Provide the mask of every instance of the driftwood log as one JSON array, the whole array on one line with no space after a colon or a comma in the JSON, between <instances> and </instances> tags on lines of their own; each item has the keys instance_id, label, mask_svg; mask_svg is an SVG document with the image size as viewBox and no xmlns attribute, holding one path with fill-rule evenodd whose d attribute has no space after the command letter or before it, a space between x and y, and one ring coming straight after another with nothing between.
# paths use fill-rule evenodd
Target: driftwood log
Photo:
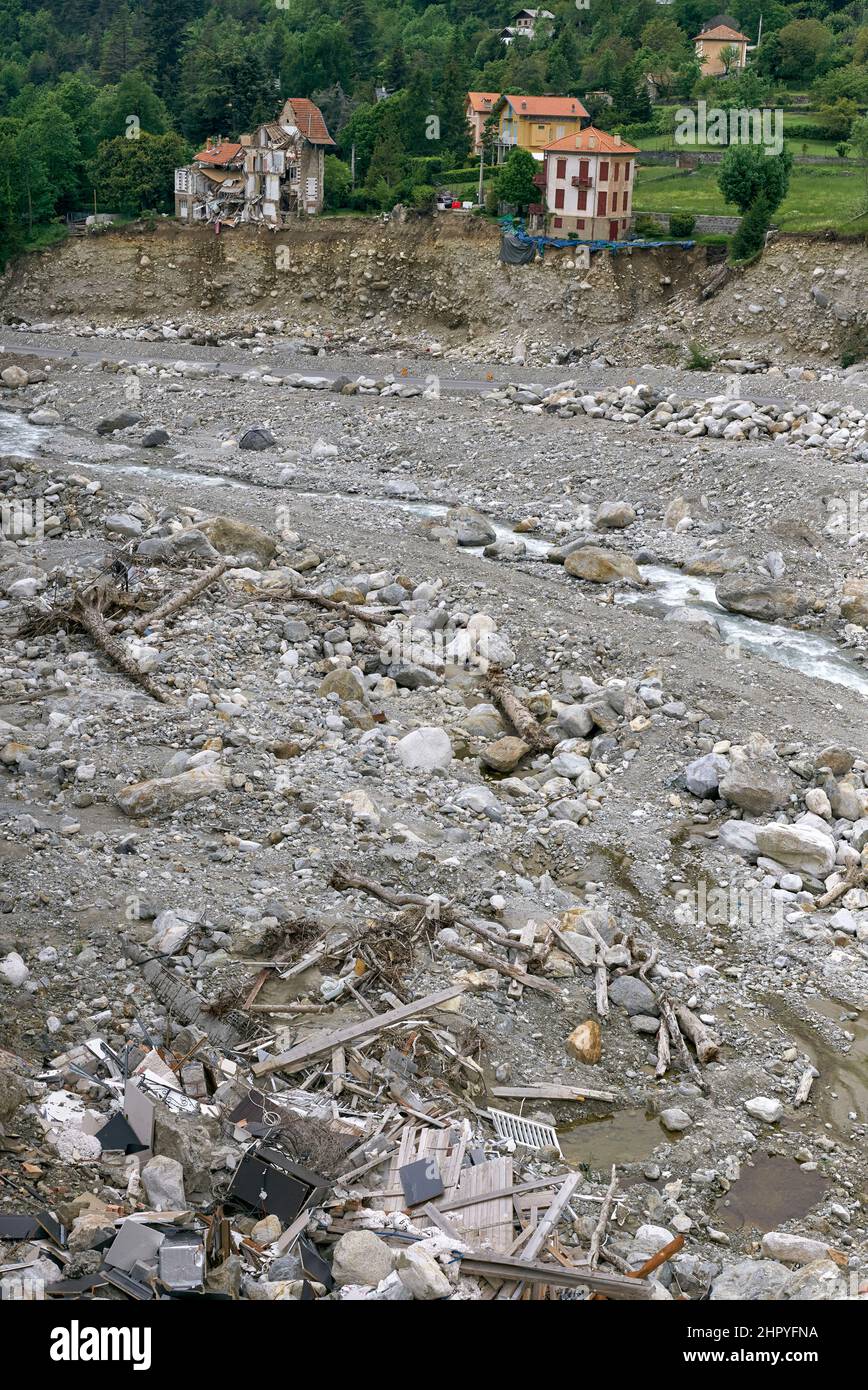
<instances>
[{"instance_id":1,"label":"driftwood log","mask_svg":"<svg viewBox=\"0 0 868 1390\"><path fill-rule=\"evenodd\" d=\"M502 961L486 952L472 947L466 947L458 944L444 943L444 947L448 952L462 957L484 969L493 969L505 976L518 981L524 986L560 999L562 995L561 989L553 983L528 974L525 970Z\"/></svg>"},{"instance_id":2,"label":"driftwood log","mask_svg":"<svg viewBox=\"0 0 868 1390\"><path fill-rule=\"evenodd\" d=\"M392 613L380 609L371 611L363 607L328 598L314 590L295 586L286 588L258 589L253 596L256 600L277 601L295 600L309 603L327 610L335 612L348 619L358 620L363 623L384 627L392 621Z\"/></svg>"},{"instance_id":3,"label":"driftwood log","mask_svg":"<svg viewBox=\"0 0 868 1390\"><path fill-rule=\"evenodd\" d=\"M681 1031L694 1045L698 1059L704 1065L719 1055L720 1046L719 1041L706 1027L694 1013L682 1004L677 1004L674 1009Z\"/></svg>"},{"instance_id":4,"label":"driftwood log","mask_svg":"<svg viewBox=\"0 0 868 1390\"><path fill-rule=\"evenodd\" d=\"M662 1078L671 1065L671 1054L668 1029L665 1019L661 1017L657 1037L657 1061L655 1069L655 1077Z\"/></svg>"},{"instance_id":5,"label":"driftwood log","mask_svg":"<svg viewBox=\"0 0 868 1390\"><path fill-rule=\"evenodd\" d=\"M154 699L165 704L174 703L168 693L162 689L146 674L140 671L121 643L111 634L104 611L105 597L101 588L94 587L85 592L76 593L69 614L70 620L82 628L113 665Z\"/></svg>"},{"instance_id":6,"label":"driftwood log","mask_svg":"<svg viewBox=\"0 0 868 1390\"><path fill-rule=\"evenodd\" d=\"M816 908L821 909L829 906L836 901L852 888L863 886L868 882L868 870L857 863L848 871L841 883L821 896L816 901Z\"/></svg>"},{"instance_id":7,"label":"driftwood log","mask_svg":"<svg viewBox=\"0 0 868 1390\"><path fill-rule=\"evenodd\" d=\"M547 731L521 702L509 684L503 672L498 667L492 666L484 676L484 684L492 700L515 730L517 735L533 750L539 752L549 752L555 745L555 740L552 734Z\"/></svg>"},{"instance_id":8,"label":"driftwood log","mask_svg":"<svg viewBox=\"0 0 868 1390\"><path fill-rule=\"evenodd\" d=\"M591 1237L588 1258L588 1265L595 1267L598 1263L607 1226L614 1204L618 1186L617 1171L616 1167L613 1163L611 1173L611 1180L605 1195L599 1218Z\"/></svg>"},{"instance_id":9,"label":"driftwood log","mask_svg":"<svg viewBox=\"0 0 868 1390\"><path fill-rule=\"evenodd\" d=\"M685 1068L692 1076L703 1092L707 1094L709 1090L708 1082L702 1076L688 1048L680 1029L673 1005L666 995L661 994L657 998L661 1016L667 1027L671 1041L677 1048Z\"/></svg>"}]
</instances>

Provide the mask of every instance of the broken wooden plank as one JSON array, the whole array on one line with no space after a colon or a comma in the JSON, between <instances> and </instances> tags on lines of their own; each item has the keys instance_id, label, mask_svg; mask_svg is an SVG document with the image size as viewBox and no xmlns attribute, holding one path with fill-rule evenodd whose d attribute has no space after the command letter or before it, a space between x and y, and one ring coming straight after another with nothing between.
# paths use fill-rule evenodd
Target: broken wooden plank
<instances>
[{"instance_id":1,"label":"broken wooden plank","mask_svg":"<svg viewBox=\"0 0 868 1390\"><path fill-rule=\"evenodd\" d=\"M327 1033L319 1033L286 1052L253 1065L252 1070L255 1075L259 1076L278 1070L293 1072L299 1070L312 1061L346 1043L370 1036L395 1023L401 1022L427 1012L465 992L464 984L457 984L386 1012Z\"/></svg>"},{"instance_id":2,"label":"broken wooden plank","mask_svg":"<svg viewBox=\"0 0 868 1390\"><path fill-rule=\"evenodd\" d=\"M556 1287L576 1288L584 1286L611 1299L638 1300L649 1300L653 1298L653 1290L647 1280L629 1278L578 1265L568 1269L557 1263L549 1264L517 1260L508 1257L490 1256L481 1252L471 1252L465 1255L459 1254L462 1274L480 1276L495 1282L501 1280L513 1282L517 1280L527 1283L546 1283Z\"/></svg>"},{"instance_id":3,"label":"broken wooden plank","mask_svg":"<svg viewBox=\"0 0 868 1390\"><path fill-rule=\"evenodd\" d=\"M615 1103L616 1093L577 1086L555 1085L543 1085L533 1086L499 1086L490 1088L490 1094L496 1097L505 1098L571 1101L581 1101L589 1099Z\"/></svg>"}]
</instances>

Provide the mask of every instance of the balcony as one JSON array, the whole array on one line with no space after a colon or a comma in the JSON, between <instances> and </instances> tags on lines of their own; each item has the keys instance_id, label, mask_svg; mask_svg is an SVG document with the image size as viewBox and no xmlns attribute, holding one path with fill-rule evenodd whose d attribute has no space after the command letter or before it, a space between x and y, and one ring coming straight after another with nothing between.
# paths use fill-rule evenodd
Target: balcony
<instances>
[{"instance_id":1,"label":"balcony","mask_svg":"<svg viewBox=\"0 0 868 1390\"><path fill-rule=\"evenodd\" d=\"M590 176L574 176L571 180L571 186L575 188L584 189L589 189L593 185Z\"/></svg>"},{"instance_id":2,"label":"balcony","mask_svg":"<svg viewBox=\"0 0 868 1390\"><path fill-rule=\"evenodd\" d=\"M546 187L546 177L545 173L538 173L532 176L532 181L535 187L542 189Z\"/></svg>"}]
</instances>

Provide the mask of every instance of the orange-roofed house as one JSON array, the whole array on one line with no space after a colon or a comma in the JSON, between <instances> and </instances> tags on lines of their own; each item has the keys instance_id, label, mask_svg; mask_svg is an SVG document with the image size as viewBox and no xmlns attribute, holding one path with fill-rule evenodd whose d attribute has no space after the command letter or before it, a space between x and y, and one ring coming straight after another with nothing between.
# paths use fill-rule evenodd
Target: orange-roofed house
<instances>
[{"instance_id":1,"label":"orange-roofed house","mask_svg":"<svg viewBox=\"0 0 868 1390\"><path fill-rule=\"evenodd\" d=\"M500 93L478 92L469 92L466 99L465 112L467 121L471 131L474 152L478 155L482 147L485 124L494 110L500 98Z\"/></svg>"},{"instance_id":2,"label":"orange-roofed house","mask_svg":"<svg viewBox=\"0 0 868 1390\"><path fill-rule=\"evenodd\" d=\"M496 147L498 163L502 163L516 146L527 150L542 161L544 149L554 141L579 132L590 120L589 114L580 100L571 97L502 95L495 108L498 118L498 129Z\"/></svg>"},{"instance_id":3,"label":"orange-roofed house","mask_svg":"<svg viewBox=\"0 0 868 1390\"><path fill-rule=\"evenodd\" d=\"M580 131L549 144L545 151L545 164L542 179L550 228L554 235L576 236L584 240L623 240L630 228L637 148L623 141L619 135L613 135L589 125Z\"/></svg>"},{"instance_id":4,"label":"orange-roofed house","mask_svg":"<svg viewBox=\"0 0 868 1390\"><path fill-rule=\"evenodd\" d=\"M719 76L725 74L728 66L731 71L742 70L746 67L749 38L739 30L735 20L724 14L714 16L706 22L701 32L693 38L696 56L701 65L703 76ZM722 60L721 54L729 50L733 60L728 64Z\"/></svg>"}]
</instances>

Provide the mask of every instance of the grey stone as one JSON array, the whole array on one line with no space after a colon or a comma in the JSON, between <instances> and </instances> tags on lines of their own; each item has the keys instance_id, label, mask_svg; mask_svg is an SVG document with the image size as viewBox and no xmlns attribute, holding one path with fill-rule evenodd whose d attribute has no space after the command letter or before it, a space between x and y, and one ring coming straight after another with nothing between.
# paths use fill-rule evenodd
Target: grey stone
<instances>
[{"instance_id":1,"label":"grey stone","mask_svg":"<svg viewBox=\"0 0 868 1390\"><path fill-rule=\"evenodd\" d=\"M393 1271L394 1259L392 1251L372 1230L347 1231L337 1242L333 1254L332 1273L337 1286L353 1284L375 1287Z\"/></svg>"},{"instance_id":2,"label":"grey stone","mask_svg":"<svg viewBox=\"0 0 868 1390\"><path fill-rule=\"evenodd\" d=\"M617 977L609 983L608 993L611 1001L625 1008L629 1015L656 1015L659 1011L654 993L648 985L637 977L624 975Z\"/></svg>"},{"instance_id":3,"label":"grey stone","mask_svg":"<svg viewBox=\"0 0 868 1390\"><path fill-rule=\"evenodd\" d=\"M276 442L274 435L269 429L261 426L254 426L245 431L239 441L239 448L244 450L263 451L273 447Z\"/></svg>"},{"instance_id":4,"label":"grey stone","mask_svg":"<svg viewBox=\"0 0 868 1390\"><path fill-rule=\"evenodd\" d=\"M709 1297L713 1301L775 1301L782 1298L784 1288L790 1276L790 1271L782 1264L773 1260L755 1260L746 1259L725 1269L714 1281Z\"/></svg>"},{"instance_id":5,"label":"grey stone","mask_svg":"<svg viewBox=\"0 0 868 1390\"><path fill-rule=\"evenodd\" d=\"M144 1165L141 1171L142 1182L148 1200L153 1208L161 1211L180 1210L186 1208L183 1165L177 1160L162 1154L157 1154Z\"/></svg>"},{"instance_id":6,"label":"grey stone","mask_svg":"<svg viewBox=\"0 0 868 1390\"><path fill-rule=\"evenodd\" d=\"M787 803L792 787L792 780L787 768L778 756L770 742L761 734L752 732L746 744L733 747L730 754L730 765L719 781L719 794L729 802L755 815L767 814Z\"/></svg>"},{"instance_id":7,"label":"grey stone","mask_svg":"<svg viewBox=\"0 0 868 1390\"><path fill-rule=\"evenodd\" d=\"M703 799L717 795L720 778L726 771L729 765L728 760L720 754L708 753L689 764L685 770L684 777L687 788L692 794Z\"/></svg>"}]
</instances>

